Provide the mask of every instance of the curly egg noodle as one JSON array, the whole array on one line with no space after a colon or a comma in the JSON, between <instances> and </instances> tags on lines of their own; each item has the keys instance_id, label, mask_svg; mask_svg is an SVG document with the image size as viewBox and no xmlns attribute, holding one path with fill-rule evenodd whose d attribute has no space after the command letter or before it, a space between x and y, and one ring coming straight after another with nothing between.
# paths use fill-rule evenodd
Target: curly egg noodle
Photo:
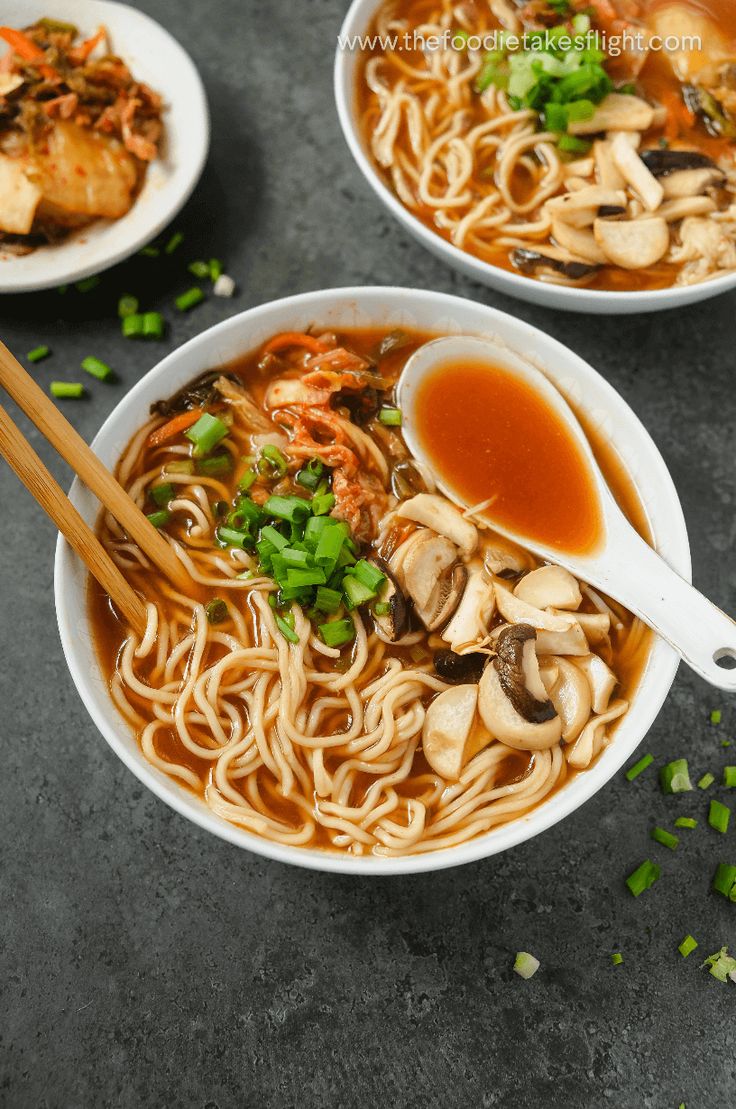
<instances>
[{"instance_id":1,"label":"curly egg noodle","mask_svg":"<svg viewBox=\"0 0 736 1109\"><path fill-rule=\"evenodd\" d=\"M98 646L115 704L134 730L149 763L199 795L220 818L277 843L363 854L394 856L449 848L530 811L598 757L627 707L648 649L650 635L638 619L558 571L549 596L540 595L539 563L529 553L499 538L482 519L482 506L465 515L437 494L430 477L413 464L390 406L393 386L408 355L432 335L355 332L335 334L286 338L209 377L206 391L196 384L140 429L121 458L117 478L146 512L167 500L160 524L192 578L191 593L181 594L160 575L108 514L101 519L101 538L117 564L147 602L148 624L142 641L126 631L94 583L90 584ZM284 601L272 573L264 572L262 540L235 542L223 524L235 504L266 514L275 498L300 496L310 505L310 492L298 483L310 465L329 482L330 528L346 520L355 556L383 568L383 583L367 601L319 615L314 600ZM200 462L185 430L203 409L224 423L227 432L208 461ZM521 716L497 689L509 675L521 682L535 723ZM506 649L528 652L505 669L496 665ZM348 630L333 646L325 629L345 622ZM432 555L433 577L422 576L421 561ZM297 548L289 523L275 523ZM471 706L459 733L455 719Z\"/></svg>"}]
</instances>

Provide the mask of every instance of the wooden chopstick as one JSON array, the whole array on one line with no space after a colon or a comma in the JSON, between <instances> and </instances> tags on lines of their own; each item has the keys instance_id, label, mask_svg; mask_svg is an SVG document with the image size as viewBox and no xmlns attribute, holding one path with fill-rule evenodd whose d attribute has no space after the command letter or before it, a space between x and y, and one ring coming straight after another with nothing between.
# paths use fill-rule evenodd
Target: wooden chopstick
<instances>
[{"instance_id":1,"label":"wooden chopstick","mask_svg":"<svg viewBox=\"0 0 736 1109\"><path fill-rule=\"evenodd\" d=\"M0 384L76 473L82 481L98 498L151 561L182 592L187 594L192 590L190 576L170 546L69 422L65 418L3 343L0 342Z\"/></svg>"},{"instance_id":2,"label":"wooden chopstick","mask_svg":"<svg viewBox=\"0 0 736 1109\"><path fill-rule=\"evenodd\" d=\"M85 522L5 410L0 405L0 453L51 519L108 594L124 618L141 639L144 634L147 620L145 604L127 582L94 533Z\"/></svg>"}]
</instances>

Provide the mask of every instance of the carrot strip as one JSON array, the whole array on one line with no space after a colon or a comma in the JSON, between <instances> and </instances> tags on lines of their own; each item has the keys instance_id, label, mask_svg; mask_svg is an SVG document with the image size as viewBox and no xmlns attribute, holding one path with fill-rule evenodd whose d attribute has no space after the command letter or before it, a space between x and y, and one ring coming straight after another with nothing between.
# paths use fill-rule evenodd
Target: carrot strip
<instances>
[{"instance_id":1,"label":"carrot strip","mask_svg":"<svg viewBox=\"0 0 736 1109\"><path fill-rule=\"evenodd\" d=\"M291 347L301 347L315 354L326 353L330 348L325 344L309 334L297 332L284 332L273 337L264 347L264 353L277 353Z\"/></svg>"},{"instance_id":2,"label":"carrot strip","mask_svg":"<svg viewBox=\"0 0 736 1109\"><path fill-rule=\"evenodd\" d=\"M100 27L97 33L70 51L70 54L74 61L81 64L86 61L97 46L105 38L106 32L104 27Z\"/></svg>"},{"instance_id":3,"label":"carrot strip","mask_svg":"<svg viewBox=\"0 0 736 1109\"><path fill-rule=\"evenodd\" d=\"M24 60L34 63L41 63L38 67L43 76L50 80L55 78L59 75L54 68L44 62L45 53L35 42L22 32L16 29L0 25L0 38L4 39L15 53Z\"/></svg>"},{"instance_id":4,"label":"carrot strip","mask_svg":"<svg viewBox=\"0 0 736 1109\"><path fill-rule=\"evenodd\" d=\"M192 409L178 414L169 421L154 430L148 437L147 446L152 447L157 447L173 438L195 424L203 414L204 409Z\"/></svg>"}]
</instances>

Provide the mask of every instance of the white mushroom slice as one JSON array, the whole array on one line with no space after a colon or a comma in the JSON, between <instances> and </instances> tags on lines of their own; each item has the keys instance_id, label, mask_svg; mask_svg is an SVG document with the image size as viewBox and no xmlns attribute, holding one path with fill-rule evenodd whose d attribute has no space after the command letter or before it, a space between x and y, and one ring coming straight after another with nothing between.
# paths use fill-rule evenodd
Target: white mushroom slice
<instances>
[{"instance_id":1,"label":"white mushroom slice","mask_svg":"<svg viewBox=\"0 0 736 1109\"><path fill-rule=\"evenodd\" d=\"M626 193L621 189L610 189L595 185L589 185L584 189L572 194L555 197L546 202L546 208L556 216L566 218L567 213L581 209L605 207L618 207L625 208L627 201Z\"/></svg>"},{"instance_id":2,"label":"white mushroom slice","mask_svg":"<svg viewBox=\"0 0 736 1109\"><path fill-rule=\"evenodd\" d=\"M550 691L559 678L559 668L554 658L546 656L538 658L540 677L548 695Z\"/></svg>"},{"instance_id":3,"label":"white mushroom slice","mask_svg":"<svg viewBox=\"0 0 736 1109\"><path fill-rule=\"evenodd\" d=\"M508 589L496 582L495 587L497 607L503 618L511 624L528 624L537 630L542 629L553 632L566 632L575 622L575 618L570 615L564 616L546 612L528 603L515 595Z\"/></svg>"},{"instance_id":4,"label":"white mushroom slice","mask_svg":"<svg viewBox=\"0 0 736 1109\"><path fill-rule=\"evenodd\" d=\"M669 223L676 222L689 217L695 217L707 215L716 210L717 206L715 201L709 196L693 196L665 200L658 210L658 215Z\"/></svg>"},{"instance_id":5,"label":"white mushroom slice","mask_svg":"<svg viewBox=\"0 0 736 1109\"><path fill-rule=\"evenodd\" d=\"M561 740L562 722L548 697L540 676L535 647L535 632L529 624L503 628L497 639L498 654L484 670L479 686L478 709L483 722L493 736L511 747L521 750L543 750L554 746Z\"/></svg>"},{"instance_id":6,"label":"white mushroom slice","mask_svg":"<svg viewBox=\"0 0 736 1109\"><path fill-rule=\"evenodd\" d=\"M572 254L585 261L600 265L606 264L608 260L592 233L587 230L575 228L560 218L552 218L552 234L557 243Z\"/></svg>"},{"instance_id":7,"label":"white mushroom slice","mask_svg":"<svg viewBox=\"0 0 736 1109\"><path fill-rule=\"evenodd\" d=\"M485 578L481 562L475 562L468 567L468 579L460 602L453 617L442 633L442 639L449 644L453 652L460 654L474 650L488 640L488 627L494 610L495 598L493 585Z\"/></svg>"},{"instance_id":8,"label":"white mushroom slice","mask_svg":"<svg viewBox=\"0 0 736 1109\"><path fill-rule=\"evenodd\" d=\"M590 118L570 123L568 129L573 135L587 135L611 130L632 131L646 131L650 128L655 110L645 101L635 96L617 93L611 93L598 105L594 113Z\"/></svg>"},{"instance_id":9,"label":"white mushroom slice","mask_svg":"<svg viewBox=\"0 0 736 1109\"><path fill-rule=\"evenodd\" d=\"M41 188L29 179L22 164L16 159L0 154L0 230L12 234L24 235L30 233L42 193Z\"/></svg>"},{"instance_id":10,"label":"white mushroom slice","mask_svg":"<svg viewBox=\"0 0 736 1109\"><path fill-rule=\"evenodd\" d=\"M597 646L603 643L607 642L610 631L610 615L606 613L584 613L578 612L574 615L585 635L587 640L591 646Z\"/></svg>"},{"instance_id":11,"label":"white mushroom slice","mask_svg":"<svg viewBox=\"0 0 736 1109\"><path fill-rule=\"evenodd\" d=\"M609 260L616 265L626 269L635 270L653 265L661 259L667 251L670 241L668 225L664 219L656 217L631 221L621 221L597 219L594 225L594 232L596 240Z\"/></svg>"},{"instance_id":12,"label":"white mushroom slice","mask_svg":"<svg viewBox=\"0 0 736 1109\"><path fill-rule=\"evenodd\" d=\"M629 703L624 700L617 700L606 713L592 718L584 728L574 745L566 752L567 763L575 769L586 769L597 755L604 744L606 727L609 723L623 715L629 707Z\"/></svg>"},{"instance_id":13,"label":"white mushroom slice","mask_svg":"<svg viewBox=\"0 0 736 1109\"><path fill-rule=\"evenodd\" d=\"M597 176L601 187L607 190L622 190L625 185L625 180L613 161L611 153L611 143L606 140L597 140L594 145L593 151L596 164Z\"/></svg>"},{"instance_id":14,"label":"white mushroom slice","mask_svg":"<svg viewBox=\"0 0 736 1109\"><path fill-rule=\"evenodd\" d=\"M403 559L398 572L400 583L413 601L416 614L429 632L443 626L450 618L458 605L467 577L467 571L463 563L458 561L458 550L450 540L424 528Z\"/></svg>"},{"instance_id":15,"label":"white mushroom slice","mask_svg":"<svg viewBox=\"0 0 736 1109\"><path fill-rule=\"evenodd\" d=\"M589 684L592 700L592 709L597 715L606 712L618 681L614 673L598 655L591 654L575 659L575 664L585 676Z\"/></svg>"},{"instance_id":16,"label":"white mushroom slice","mask_svg":"<svg viewBox=\"0 0 736 1109\"><path fill-rule=\"evenodd\" d=\"M463 555L470 556L477 547L478 535L476 527L462 515L459 509L444 498L433 494L421 493L399 505L396 513L402 517L424 525L449 539L459 548Z\"/></svg>"},{"instance_id":17,"label":"white mushroom slice","mask_svg":"<svg viewBox=\"0 0 736 1109\"><path fill-rule=\"evenodd\" d=\"M551 608L576 610L582 602L582 595L577 581L571 573L560 566L552 565L545 565L524 576L514 589L514 595L521 600L539 609Z\"/></svg>"},{"instance_id":18,"label":"white mushroom slice","mask_svg":"<svg viewBox=\"0 0 736 1109\"><path fill-rule=\"evenodd\" d=\"M621 130L614 130L607 133L607 139L612 145L620 136L635 151L639 149L641 144L641 134L637 132L628 132Z\"/></svg>"},{"instance_id":19,"label":"white mushroom slice","mask_svg":"<svg viewBox=\"0 0 736 1109\"><path fill-rule=\"evenodd\" d=\"M570 162L563 166L565 177L572 177L587 178L592 177L595 170L595 163L593 157L588 157Z\"/></svg>"},{"instance_id":20,"label":"white mushroom slice","mask_svg":"<svg viewBox=\"0 0 736 1109\"><path fill-rule=\"evenodd\" d=\"M562 737L564 741L570 743L575 741L590 718L592 707L592 696L589 683L585 675L573 663L562 657L556 657L554 661L558 669L558 678L548 691L550 698L562 722Z\"/></svg>"},{"instance_id":21,"label":"white mushroom slice","mask_svg":"<svg viewBox=\"0 0 736 1109\"><path fill-rule=\"evenodd\" d=\"M426 712L422 736L422 749L429 765L446 780L455 781L459 778L467 757L466 748L473 727L478 699L478 686L467 684L453 687L443 692L433 700Z\"/></svg>"},{"instance_id":22,"label":"white mushroom slice","mask_svg":"<svg viewBox=\"0 0 736 1109\"><path fill-rule=\"evenodd\" d=\"M636 192L647 209L653 212L658 208L664 198L664 189L661 183L653 175L639 156L637 152L633 150L623 135L618 135L611 145L611 153L615 164L627 182Z\"/></svg>"},{"instance_id":23,"label":"white mushroom slice","mask_svg":"<svg viewBox=\"0 0 736 1109\"><path fill-rule=\"evenodd\" d=\"M537 631L537 650L540 655L586 656L591 651L584 632L576 619L567 630L559 632L550 631L542 629Z\"/></svg>"},{"instance_id":24,"label":"white mushroom slice","mask_svg":"<svg viewBox=\"0 0 736 1109\"><path fill-rule=\"evenodd\" d=\"M665 198L680 198L702 194L708 188L723 183L725 174L716 166L678 170L660 178Z\"/></svg>"},{"instance_id":25,"label":"white mushroom slice","mask_svg":"<svg viewBox=\"0 0 736 1109\"><path fill-rule=\"evenodd\" d=\"M269 385L265 395L264 402L266 407L271 409L293 405L318 405L326 403L329 398L329 392L306 385L298 378L288 379L276 379Z\"/></svg>"},{"instance_id":26,"label":"white mushroom slice","mask_svg":"<svg viewBox=\"0 0 736 1109\"><path fill-rule=\"evenodd\" d=\"M483 548L484 566L489 573L502 578L514 578L533 567L532 558L522 549L509 544L495 535L491 542Z\"/></svg>"}]
</instances>

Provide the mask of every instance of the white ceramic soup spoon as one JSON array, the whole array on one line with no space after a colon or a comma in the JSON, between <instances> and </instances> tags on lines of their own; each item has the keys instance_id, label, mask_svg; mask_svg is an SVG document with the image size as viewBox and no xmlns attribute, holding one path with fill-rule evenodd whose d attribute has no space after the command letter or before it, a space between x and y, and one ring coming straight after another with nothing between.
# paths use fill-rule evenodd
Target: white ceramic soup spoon
<instances>
[{"instance_id":1,"label":"white ceramic soup spoon","mask_svg":"<svg viewBox=\"0 0 736 1109\"><path fill-rule=\"evenodd\" d=\"M736 623L675 572L635 531L617 504L596 461L586 435L563 396L544 374L514 353L488 339L466 336L436 339L420 347L407 361L398 383L397 398L403 414L403 431L410 450L434 475L439 487L451 500L465 508L470 507L439 471L422 439L418 425L417 394L429 375L462 363L487 364L515 375L533 388L563 421L586 461L598 496L602 525L602 539L591 553L569 554L547 546L529 536L494 522L492 505L480 513L498 533L522 545L541 558L564 567L576 577L616 599L668 641L693 670L714 686L736 693Z\"/></svg>"}]
</instances>

